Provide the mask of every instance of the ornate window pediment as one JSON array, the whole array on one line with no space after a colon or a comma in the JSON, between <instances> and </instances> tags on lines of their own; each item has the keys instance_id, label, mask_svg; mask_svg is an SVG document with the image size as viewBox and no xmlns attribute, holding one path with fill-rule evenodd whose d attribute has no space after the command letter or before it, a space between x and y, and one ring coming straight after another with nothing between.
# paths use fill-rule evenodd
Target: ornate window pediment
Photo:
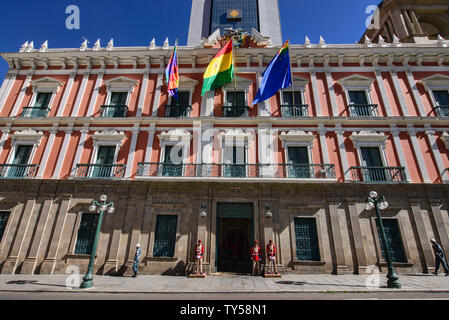
<instances>
[{"instance_id":1,"label":"ornate window pediment","mask_svg":"<svg viewBox=\"0 0 449 320\"><path fill-rule=\"evenodd\" d=\"M292 78L293 82L293 86L283 89L285 91L290 91L294 89L296 91L304 91L309 81L310 80L301 77L295 76L293 74Z\"/></svg>"},{"instance_id":2,"label":"ornate window pediment","mask_svg":"<svg viewBox=\"0 0 449 320\"><path fill-rule=\"evenodd\" d=\"M289 146L287 145L306 146L312 146L315 138L315 135L311 132L307 132L299 130L293 130L286 132L282 132L279 138L282 142L282 144L283 148L285 148Z\"/></svg>"},{"instance_id":3,"label":"ornate window pediment","mask_svg":"<svg viewBox=\"0 0 449 320\"><path fill-rule=\"evenodd\" d=\"M107 87L108 92L109 91L123 91L132 92L134 87L138 85L140 81L131 79L121 76L118 77L108 80L104 82Z\"/></svg>"},{"instance_id":4,"label":"ornate window pediment","mask_svg":"<svg viewBox=\"0 0 449 320\"><path fill-rule=\"evenodd\" d=\"M199 81L196 80L185 76L181 75L179 79L179 90L183 90L192 91L198 86L199 82Z\"/></svg>"},{"instance_id":5,"label":"ornate window pediment","mask_svg":"<svg viewBox=\"0 0 449 320\"><path fill-rule=\"evenodd\" d=\"M242 77L236 76L235 85L236 90L241 91L249 91L249 88L253 81L247 79ZM223 89L229 91L234 91L234 79L232 82L228 83L223 86Z\"/></svg>"},{"instance_id":6,"label":"ornate window pediment","mask_svg":"<svg viewBox=\"0 0 449 320\"><path fill-rule=\"evenodd\" d=\"M56 93L59 89L59 88L63 86L63 82L62 82L50 77L44 77L39 79L31 81L31 85L33 89L34 92L38 91L39 92L49 92Z\"/></svg>"},{"instance_id":7,"label":"ornate window pediment","mask_svg":"<svg viewBox=\"0 0 449 320\"><path fill-rule=\"evenodd\" d=\"M420 81L425 87L428 90L432 90L439 89L448 90L449 88L449 77L441 74L436 74L429 77L425 78Z\"/></svg>"},{"instance_id":8,"label":"ornate window pediment","mask_svg":"<svg viewBox=\"0 0 449 320\"><path fill-rule=\"evenodd\" d=\"M369 146L380 146L385 147L386 141L389 138L383 132L381 133L371 130L366 130L362 131L358 132L360 133L354 132L350 137L356 147L360 145Z\"/></svg>"},{"instance_id":9,"label":"ornate window pediment","mask_svg":"<svg viewBox=\"0 0 449 320\"><path fill-rule=\"evenodd\" d=\"M41 140L41 139L44 135L42 131L39 131L39 132L35 130L30 128L25 130L19 131L14 132L11 136L13 143L28 144L38 145Z\"/></svg>"},{"instance_id":10,"label":"ornate window pediment","mask_svg":"<svg viewBox=\"0 0 449 320\"><path fill-rule=\"evenodd\" d=\"M169 131L165 131L158 135L158 138L162 141L168 142L170 141L174 142L175 141L183 141L188 140L189 142L192 138L192 134L189 131L181 129L174 129Z\"/></svg>"},{"instance_id":11,"label":"ornate window pediment","mask_svg":"<svg viewBox=\"0 0 449 320\"><path fill-rule=\"evenodd\" d=\"M352 76L345 77L339 80L338 79L338 83L345 89L343 90L370 90L374 80L375 79L359 75L350 75Z\"/></svg>"},{"instance_id":12,"label":"ornate window pediment","mask_svg":"<svg viewBox=\"0 0 449 320\"><path fill-rule=\"evenodd\" d=\"M228 129L224 131L221 131L219 135L218 136L219 141L225 145L227 146L231 146L236 144L237 143L242 143L246 144L254 138L253 131L251 130L247 130L245 131L241 129L237 128L235 129Z\"/></svg>"},{"instance_id":13,"label":"ornate window pediment","mask_svg":"<svg viewBox=\"0 0 449 320\"><path fill-rule=\"evenodd\" d=\"M119 132L115 130L104 130L100 132L99 131L95 132L93 136L94 143L95 145L106 144L115 144L121 146L126 136L124 132L122 131Z\"/></svg>"}]
</instances>

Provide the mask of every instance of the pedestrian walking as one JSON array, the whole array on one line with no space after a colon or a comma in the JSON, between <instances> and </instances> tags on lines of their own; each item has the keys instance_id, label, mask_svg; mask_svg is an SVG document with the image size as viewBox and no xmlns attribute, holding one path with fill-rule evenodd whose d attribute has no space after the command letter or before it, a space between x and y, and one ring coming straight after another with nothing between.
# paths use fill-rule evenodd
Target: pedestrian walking
<instances>
[{"instance_id":1,"label":"pedestrian walking","mask_svg":"<svg viewBox=\"0 0 449 320\"><path fill-rule=\"evenodd\" d=\"M132 268L133 268L134 274L132 277L134 278L137 277L138 269L139 261L140 263L141 251L140 244L136 244L136 251Z\"/></svg>"},{"instance_id":2,"label":"pedestrian walking","mask_svg":"<svg viewBox=\"0 0 449 320\"><path fill-rule=\"evenodd\" d=\"M268 273L271 274L277 274L276 265L276 259L275 261L276 253L276 247L273 242L271 238L269 241L269 242L266 247L267 257L268 269Z\"/></svg>"},{"instance_id":3,"label":"pedestrian walking","mask_svg":"<svg viewBox=\"0 0 449 320\"><path fill-rule=\"evenodd\" d=\"M201 242L203 241L199 240L198 241L195 251L195 273L198 275L203 275L202 262L204 254L204 247Z\"/></svg>"},{"instance_id":4,"label":"pedestrian walking","mask_svg":"<svg viewBox=\"0 0 449 320\"><path fill-rule=\"evenodd\" d=\"M449 275L449 269L447 265L444 252L441 246L437 243L435 239L431 239L431 241L433 249L435 256L435 272L432 274L438 275L438 271L440 266L440 264L442 264L447 276Z\"/></svg>"},{"instance_id":5,"label":"pedestrian walking","mask_svg":"<svg viewBox=\"0 0 449 320\"><path fill-rule=\"evenodd\" d=\"M257 240L256 240L250 252L252 261L252 275L255 275L255 271L256 272L258 276L260 274L259 269L260 271L260 253L261 249L259 245Z\"/></svg>"}]
</instances>

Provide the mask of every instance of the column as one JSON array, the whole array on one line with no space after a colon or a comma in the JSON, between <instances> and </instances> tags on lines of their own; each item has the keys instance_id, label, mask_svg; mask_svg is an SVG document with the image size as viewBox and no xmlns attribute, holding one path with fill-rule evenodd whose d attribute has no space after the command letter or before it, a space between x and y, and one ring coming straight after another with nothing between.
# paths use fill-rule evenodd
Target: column
<instances>
[{"instance_id":1,"label":"column","mask_svg":"<svg viewBox=\"0 0 449 320\"><path fill-rule=\"evenodd\" d=\"M336 98L333 81L332 80L332 75L330 72L326 72L326 79L330 100L332 111L334 117L339 116L338 111L337 103Z\"/></svg>"},{"instance_id":2,"label":"column","mask_svg":"<svg viewBox=\"0 0 449 320\"><path fill-rule=\"evenodd\" d=\"M41 274L53 274L55 270L57 259L57 255L61 240L62 236L62 232L68 210L70 207L70 196L66 197L63 196L61 200L60 208L56 218L56 222L52 236L48 253L43 262L40 271Z\"/></svg>"},{"instance_id":3,"label":"column","mask_svg":"<svg viewBox=\"0 0 449 320\"><path fill-rule=\"evenodd\" d=\"M407 71L406 73L407 77L407 81L408 81L412 91L413 96L418 108L419 114L421 116L426 116L423 104L421 98L419 94L419 90L417 89L416 82L411 71Z\"/></svg>"},{"instance_id":4,"label":"column","mask_svg":"<svg viewBox=\"0 0 449 320\"><path fill-rule=\"evenodd\" d=\"M385 87L383 80L383 78L380 71L374 71L375 73L377 84L378 84L381 97L383 104L385 107L385 109L387 117L391 117L392 115L391 107Z\"/></svg>"},{"instance_id":5,"label":"column","mask_svg":"<svg viewBox=\"0 0 449 320\"><path fill-rule=\"evenodd\" d=\"M157 117L160 101L161 96L161 92L163 80L163 73L159 73L158 75L156 87L154 93L154 100L152 112L152 117Z\"/></svg>"},{"instance_id":6,"label":"column","mask_svg":"<svg viewBox=\"0 0 449 320\"><path fill-rule=\"evenodd\" d=\"M81 134L80 140L79 140L75 156L71 171L71 173L73 173L74 174L76 169L76 165L79 164L80 159L82 154L83 149L84 151L84 146L88 132L89 132L88 128L88 124L87 126L80 130Z\"/></svg>"},{"instance_id":7,"label":"column","mask_svg":"<svg viewBox=\"0 0 449 320\"><path fill-rule=\"evenodd\" d=\"M399 101L400 106L403 116L409 116L409 114L405 100L404 95L401 89L396 72L393 71L390 73L393 81L393 86Z\"/></svg>"},{"instance_id":8,"label":"column","mask_svg":"<svg viewBox=\"0 0 449 320\"><path fill-rule=\"evenodd\" d=\"M367 263L366 254L364 248L362 231L361 230L359 216L356 203L357 203L356 199L347 199L350 220L349 220L351 227L355 249L356 263L355 267L354 265L355 273L360 274L365 274L368 268Z\"/></svg>"},{"instance_id":9,"label":"column","mask_svg":"<svg viewBox=\"0 0 449 320\"><path fill-rule=\"evenodd\" d=\"M324 127L324 124L318 124L319 142L320 140L321 151L323 159L323 163L326 164L330 164L330 161L328 149L326 138L326 131Z\"/></svg>"},{"instance_id":10,"label":"column","mask_svg":"<svg viewBox=\"0 0 449 320\"><path fill-rule=\"evenodd\" d=\"M86 70L88 71L83 71L83 77L77 97L71 116L74 117L78 117L78 113L84 96L88 81L90 73L90 70Z\"/></svg>"},{"instance_id":11,"label":"column","mask_svg":"<svg viewBox=\"0 0 449 320\"><path fill-rule=\"evenodd\" d=\"M155 124L153 123L152 122L148 131L148 140L146 149L144 162L147 163L151 162L152 149L154 140L155 131Z\"/></svg>"},{"instance_id":12,"label":"column","mask_svg":"<svg viewBox=\"0 0 449 320\"><path fill-rule=\"evenodd\" d=\"M338 146L339 147L340 159L343 171L344 177L343 176L343 181L347 180L346 176L350 173L348 172L349 168L345 145L344 140L344 135L343 137L344 132L342 131L341 126L337 126L336 125L336 130Z\"/></svg>"},{"instance_id":13,"label":"column","mask_svg":"<svg viewBox=\"0 0 449 320\"><path fill-rule=\"evenodd\" d=\"M316 72L312 71L311 73L310 71L311 83L313 95L314 104L315 106L316 116L322 116L322 109L320 101L319 93L318 88L316 76Z\"/></svg>"},{"instance_id":14,"label":"column","mask_svg":"<svg viewBox=\"0 0 449 320\"><path fill-rule=\"evenodd\" d=\"M258 110L258 116L263 116L270 117L271 115L271 106L270 99L268 99L264 101L257 104ZM262 75L261 77L260 72L258 72L258 77L257 88L259 91L259 84L260 84L262 80ZM293 74L292 77L294 77Z\"/></svg>"},{"instance_id":15,"label":"column","mask_svg":"<svg viewBox=\"0 0 449 320\"><path fill-rule=\"evenodd\" d=\"M34 70L29 73L28 74L26 80L25 80L18 97L13 108L13 109L9 115L10 117L14 117L18 115L19 114L17 114L22 104L24 97L29 86L32 78L34 74Z\"/></svg>"},{"instance_id":16,"label":"column","mask_svg":"<svg viewBox=\"0 0 449 320\"><path fill-rule=\"evenodd\" d=\"M401 167L405 168L406 177L409 182L411 178L411 177L407 164L404 154L402 146L399 135L399 129L395 126L397 125L391 125L391 131L393 138L394 145L397 151L398 157Z\"/></svg>"},{"instance_id":17,"label":"column","mask_svg":"<svg viewBox=\"0 0 449 320\"><path fill-rule=\"evenodd\" d=\"M102 83L104 75L104 70L101 70L98 74L94 89L92 95L88 109L86 116L89 117L94 116L94 114L93 114L96 104L100 88L101 88Z\"/></svg>"},{"instance_id":18,"label":"column","mask_svg":"<svg viewBox=\"0 0 449 320\"><path fill-rule=\"evenodd\" d=\"M61 101L59 106L58 111L56 116L58 117L62 117L67 104L67 103L71 90L73 86L74 80L76 75L76 71L70 73L69 79L66 85L66 87Z\"/></svg>"},{"instance_id":19,"label":"column","mask_svg":"<svg viewBox=\"0 0 449 320\"><path fill-rule=\"evenodd\" d=\"M433 272L435 267L434 262L434 258L429 238L426 231L424 222L421 211L420 204L420 200L410 199L410 204L412 212L412 223L416 229L418 234L417 243L418 250L422 253L419 256L423 259L422 263L423 267L423 273Z\"/></svg>"},{"instance_id":20,"label":"column","mask_svg":"<svg viewBox=\"0 0 449 320\"><path fill-rule=\"evenodd\" d=\"M430 183L432 182L429 177L427 169L426 164L422 155L422 151L421 151L416 133L417 129L412 126L414 125L408 125L408 132L411 138L412 144L413 149L417 160L417 164L423 177L424 183Z\"/></svg>"},{"instance_id":21,"label":"column","mask_svg":"<svg viewBox=\"0 0 449 320\"><path fill-rule=\"evenodd\" d=\"M431 130L430 125L425 125L426 133L427 136L432 150L433 155L439 171L442 181L443 182L448 180L448 176L446 171L445 170L445 166L438 147L437 142L434 136L435 132Z\"/></svg>"},{"instance_id":22,"label":"column","mask_svg":"<svg viewBox=\"0 0 449 320\"><path fill-rule=\"evenodd\" d=\"M73 124L72 124L68 127L67 127L62 146L57 161L55 169L53 174L52 179L58 179L60 175L60 173L62 166L65 161L66 154L68 149L68 147L73 131Z\"/></svg>"},{"instance_id":23,"label":"column","mask_svg":"<svg viewBox=\"0 0 449 320\"><path fill-rule=\"evenodd\" d=\"M214 90L206 92L202 98L201 109L201 116L208 117L213 117L214 115L214 99L215 91Z\"/></svg>"},{"instance_id":24,"label":"column","mask_svg":"<svg viewBox=\"0 0 449 320\"><path fill-rule=\"evenodd\" d=\"M149 72L148 70L144 72L143 77L142 85L140 91L136 117L141 117L142 115L143 107L144 107L147 95L147 91L149 76Z\"/></svg>"},{"instance_id":25,"label":"column","mask_svg":"<svg viewBox=\"0 0 449 320\"><path fill-rule=\"evenodd\" d=\"M440 205L440 201L441 200L433 199L429 201L432 213L436 227L437 231L437 241L440 241L440 243L443 249L446 253L449 253L449 236L448 227L445 225L440 208L441 204Z\"/></svg>"},{"instance_id":26,"label":"column","mask_svg":"<svg viewBox=\"0 0 449 320\"><path fill-rule=\"evenodd\" d=\"M131 178L133 167L135 155L137 140L139 133L139 129L140 125L138 124L134 124L132 131L132 137L130 147L126 164L126 168L125 177L126 179Z\"/></svg>"},{"instance_id":27,"label":"column","mask_svg":"<svg viewBox=\"0 0 449 320\"><path fill-rule=\"evenodd\" d=\"M50 131L50 135L47 142L43 156L41 160L39 168L36 177L36 179L42 179L46 168L48 164L48 159L53 147L54 142L57 132L57 128L58 124L54 125L53 124L53 128Z\"/></svg>"},{"instance_id":28,"label":"column","mask_svg":"<svg viewBox=\"0 0 449 320\"><path fill-rule=\"evenodd\" d=\"M3 265L2 273L7 274L15 274L16 270L19 263L19 255L24 244L25 234L30 227L30 222L35 204L35 197L30 197L26 200L26 204L24 208L23 213L19 222L17 225L17 233L13 243L12 244L12 248L10 253Z\"/></svg>"},{"instance_id":29,"label":"column","mask_svg":"<svg viewBox=\"0 0 449 320\"><path fill-rule=\"evenodd\" d=\"M5 80L3 83L0 93L0 108L3 108L3 106L5 102L9 95L14 83L16 80L17 73L8 73L5 78Z\"/></svg>"},{"instance_id":30,"label":"column","mask_svg":"<svg viewBox=\"0 0 449 320\"><path fill-rule=\"evenodd\" d=\"M328 208L329 216L331 227L332 238L331 239L331 244L334 250L335 256L334 274L347 274L349 270L346 264L345 259L343 244L340 227L338 213L338 207L339 201L330 199L328 202Z\"/></svg>"},{"instance_id":31,"label":"column","mask_svg":"<svg viewBox=\"0 0 449 320\"><path fill-rule=\"evenodd\" d=\"M48 219L53 201L52 197L42 199L43 203L42 211L37 224L37 228L32 240L31 249L28 255L23 263L21 270L21 274L34 274L36 268L38 252L42 244L42 241L44 234L46 228L49 223Z\"/></svg>"},{"instance_id":32,"label":"column","mask_svg":"<svg viewBox=\"0 0 449 320\"><path fill-rule=\"evenodd\" d=\"M8 126L8 129L4 130L2 130L2 135L0 141L0 149L3 149L3 147L5 143L9 136L10 130Z\"/></svg>"}]
</instances>

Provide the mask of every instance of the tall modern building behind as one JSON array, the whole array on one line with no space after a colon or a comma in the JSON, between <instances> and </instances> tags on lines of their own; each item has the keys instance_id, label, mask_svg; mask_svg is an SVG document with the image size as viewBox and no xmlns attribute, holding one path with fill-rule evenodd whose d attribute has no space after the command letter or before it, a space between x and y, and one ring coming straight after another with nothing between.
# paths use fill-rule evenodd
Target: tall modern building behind
<instances>
[{"instance_id":1,"label":"tall modern building behind","mask_svg":"<svg viewBox=\"0 0 449 320\"><path fill-rule=\"evenodd\" d=\"M202 38L207 38L219 28L222 33L225 28L240 28L250 33L255 29L263 35L271 38L273 46L282 44L282 39L278 0L192 0L192 8L188 39L188 46L199 46Z\"/></svg>"}]
</instances>

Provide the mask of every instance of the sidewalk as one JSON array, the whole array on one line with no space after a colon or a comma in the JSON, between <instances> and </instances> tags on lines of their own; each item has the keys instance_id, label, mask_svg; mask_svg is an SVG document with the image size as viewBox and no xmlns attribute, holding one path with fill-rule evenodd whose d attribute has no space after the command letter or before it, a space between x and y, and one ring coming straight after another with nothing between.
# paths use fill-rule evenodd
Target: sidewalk
<instances>
[{"instance_id":1,"label":"sidewalk","mask_svg":"<svg viewBox=\"0 0 449 320\"><path fill-rule=\"evenodd\" d=\"M330 275L326 274L312 275L313 274L303 275L286 274L281 278L266 279L262 277L240 276L209 276L205 279L191 279L181 276L140 275L136 278L126 277L94 276L94 287L89 289L74 289L66 287L66 280L69 285L76 285L71 275L0 275L0 292L75 292L73 291L103 293L299 293L340 292L445 292L449 292L449 278L441 274L439 276L418 274L414 275L399 275L399 280L402 285L402 289L386 289L386 278L385 274L380 274L380 288L370 288L365 285L369 275Z\"/></svg>"}]
</instances>

